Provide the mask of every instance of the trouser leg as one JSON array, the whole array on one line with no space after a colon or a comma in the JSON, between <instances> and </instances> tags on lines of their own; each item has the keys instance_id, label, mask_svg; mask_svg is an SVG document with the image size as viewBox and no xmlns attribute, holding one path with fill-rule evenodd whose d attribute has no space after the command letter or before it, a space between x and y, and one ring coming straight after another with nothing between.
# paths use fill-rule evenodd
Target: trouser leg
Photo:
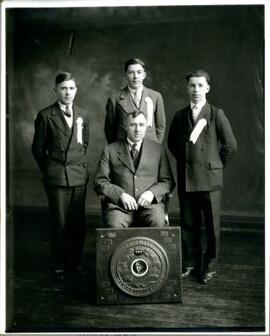
<instances>
[{"instance_id":1,"label":"trouser leg","mask_svg":"<svg viewBox=\"0 0 270 336\"><path fill-rule=\"evenodd\" d=\"M45 185L45 189L48 197L49 211L50 237L51 235L51 253L53 268L56 269L64 269L66 263L67 251L67 219L69 207L71 196L71 192L67 188Z\"/></svg>"},{"instance_id":2,"label":"trouser leg","mask_svg":"<svg viewBox=\"0 0 270 336\"><path fill-rule=\"evenodd\" d=\"M216 266L218 258L219 253L220 241L220 214L221 194L221 190L216 190L218 191L204 192L202 199L202 206L205 219L205 224L206 242L207 244L203 259L203 268L206 272L214 270Z\"/></svg>"},{"instance_id":3,"label":"trouser leg","mask_svg":"<svg viewBox=\"0 0 270 336\"><path fill-rule=\"evenodd\" d=\"M165 204L162 203L158 204L153 204L145 208L141 208L137 211L136 212L136 219L138 222L140 226L151 227L164 227L165 225L165 218L164 205Z\"/></svg>"},{"instance_id":4,"label":"trouser leg","mask_svg":"<svg viewBox=\"0 0 270 336\"><path fill-rule=\"evenodd\" d=\"M202 217L201 209L198 197L199 197L198 193L194 192L187 192L180 194L180 198L181 226L182 245L182 249L183 267L192 267L196 268L199 272L201 271L202 261L201 231L201 227Z\"/></svg>"},{"instance_id":5,"label":"trouser leg","mask_svg":"<svg viewBox=\"0 0 270 336\"><path fill-rule=\"evenodd\" d=\"M123 209L117 208L107 208L104 214L104 226L108 228L127 228L132 225L131 224L133 220L133 212L131 211L127 211Z\"/></svg>"},{"instance_id":6,"label":"trouser leg","mask_svg":"<svg viewBox=\"0 0 270 336\"><path fill-rule=\"evenodd\" d=\"M70 270L82 264L83 251L85 240L85 209L86 189L86 185L82 185L84 186L72 187L72 191L69 209L68 213L67 228L67 266Z\"/></svg>"}]
</instances>

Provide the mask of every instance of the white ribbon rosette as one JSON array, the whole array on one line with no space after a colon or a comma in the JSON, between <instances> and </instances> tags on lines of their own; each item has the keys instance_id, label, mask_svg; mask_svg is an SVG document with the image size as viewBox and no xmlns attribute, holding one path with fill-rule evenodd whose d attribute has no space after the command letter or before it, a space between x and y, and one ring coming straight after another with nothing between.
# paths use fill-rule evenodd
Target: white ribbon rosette
<instances>
[{"instance_id":1,"label":"white ribbon rosette","mask_svg":"<svg viewBox=\"0 0 270 336\"><path fill-rule=\"evenodd\" d=\"M206 119L202 118L203 119L200 119L195 127L192 132L190 136L190 141L194 144L195 144L199 136L204 128L207 124L207 123Z\"/></svg>"},{"instance_id":2,"label":"white ribbon rosette","mask_svg":"<svg viewBox=\"0 0 270 336\"><path fill-rule=\"evenodd\" d=\"M147 125L148 127L152 127L153 123L153 119L154 107L152 99L149 96L145 98L146 107L147 117Z\"/></svg>"},{"instance_id":3,"label":"white ribbon rosette","mask_svg":"<svg viewBox=\"0 0 270 336\"><path fill-rule=\"evenodd\" d=\"M80 117L79 116L76 120L77 130L77 143L79 144L83 144L82 136L83 124L83 119Z\"/></svg>"}]
</instances>

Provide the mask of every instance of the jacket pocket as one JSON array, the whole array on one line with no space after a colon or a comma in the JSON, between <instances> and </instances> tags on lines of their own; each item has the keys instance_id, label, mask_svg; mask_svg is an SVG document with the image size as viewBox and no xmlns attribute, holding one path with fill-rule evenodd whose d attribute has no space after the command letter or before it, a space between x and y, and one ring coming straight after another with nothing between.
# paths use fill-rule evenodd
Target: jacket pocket
<instances>
[{"instance_id":1,"label":"jacket pocket","mask_svg":"<svg viewBox=\"0 0 270 336\"><path fill-rule=\"evenodd\" d=\"M223 167L223 163L219 160L217 161L213 161L209 162L209 169L222 169Z\"/></svg>"}]
</instances>

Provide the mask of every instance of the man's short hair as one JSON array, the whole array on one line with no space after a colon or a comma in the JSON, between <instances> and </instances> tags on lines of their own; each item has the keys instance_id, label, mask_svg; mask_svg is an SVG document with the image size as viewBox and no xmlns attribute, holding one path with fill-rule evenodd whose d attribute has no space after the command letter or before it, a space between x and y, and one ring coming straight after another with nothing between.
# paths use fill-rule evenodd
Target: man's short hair
<instances>
[{"instance_id":1,"label":"man's short hair","mask_svg":"<svg viewBox=\"0 0 270 336\"><path fill-rule=\"evenodd\" d=\"M205 77L206 80L209 85L210 85L211 81L210 79L210 75L206 71L202 70L197 70L190 72L187 74L185 78L186 78L187 83L188 83L190 78L193 77Z\"/></svg>"},{"instance_id":2,"label":"man's short hair","mask_svg":"<svg viewBox=\"0 0 270 336\"><path fill-rule=\"evenodd\" d=\"M124 128L126 129L128 125L129 121L129 117L132 117L130 118L134 119L141 114L145 117L145 118L147 122L147 117L144 112L140 111L136 111L136 110L132 112L133 113L128 114L127 118L125 118L124 124Z\"/></svg>"},{"instance_id":3,"label":"man's short hair","mask_svg":"<svg viewBox=\"0 0 270 336\"><path fill-rule=\"evenodd\" d=\"M65 81L72 80L76 83L76 81L72 73L68 72L62 72L58 73L58 74L55 79L55 85L59 84Z\"/></svg>"},{"instance_id":4,"label":"man's short hair","mask_svg":"<svg viewBox=\"0 0 270 336\"><path fill-rule=\"evenodd\" d=\"M147 119L147 117L143 111L138 111L136 110L129 114L129 116L130 116L134 119L141 114Z\"/></svg>"},{"instance_id":5,"label":"man's short hair","mask_svg":"<svg viewBox=\"0 0 270 336\"><path fill-rule=\"evenodd\" d=\"M127 72L129 66L131 65L138 64L142 66L145 72L146 70L146 66L145 64L141 59L137 58L134 58L127 60L124 66L125 72Z\"/></svg>"}]
</instances>

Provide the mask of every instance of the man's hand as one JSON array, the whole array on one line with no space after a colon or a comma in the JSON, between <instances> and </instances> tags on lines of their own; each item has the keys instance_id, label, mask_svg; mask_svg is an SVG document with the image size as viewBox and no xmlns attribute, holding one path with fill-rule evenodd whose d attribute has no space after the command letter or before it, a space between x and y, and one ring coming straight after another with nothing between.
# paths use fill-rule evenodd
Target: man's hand
<instances>
[{"instance_id":1,"label":"man's hand","mask_svg":"<svg viewBox=\"0 0 270 336\"><path fill-rule=\"evenodd\" d=\"M138 209L138 205L136 201L133 197L126 193L122 193L120 197L120 199L123 205L125 210L136 210Z\"/></svg>"},{"instance_id":2,"label":"man's hand","mask_svg":"<svg viewBox=\"0 0 270 336\"><path fill-rule=\"evenodd\" d=\"M154 195L152 191L146 191L139 197L138 201L138 205L143 206L141 207L146 207L151 204L154 198Z\"/></svg>"}]
</instances>

